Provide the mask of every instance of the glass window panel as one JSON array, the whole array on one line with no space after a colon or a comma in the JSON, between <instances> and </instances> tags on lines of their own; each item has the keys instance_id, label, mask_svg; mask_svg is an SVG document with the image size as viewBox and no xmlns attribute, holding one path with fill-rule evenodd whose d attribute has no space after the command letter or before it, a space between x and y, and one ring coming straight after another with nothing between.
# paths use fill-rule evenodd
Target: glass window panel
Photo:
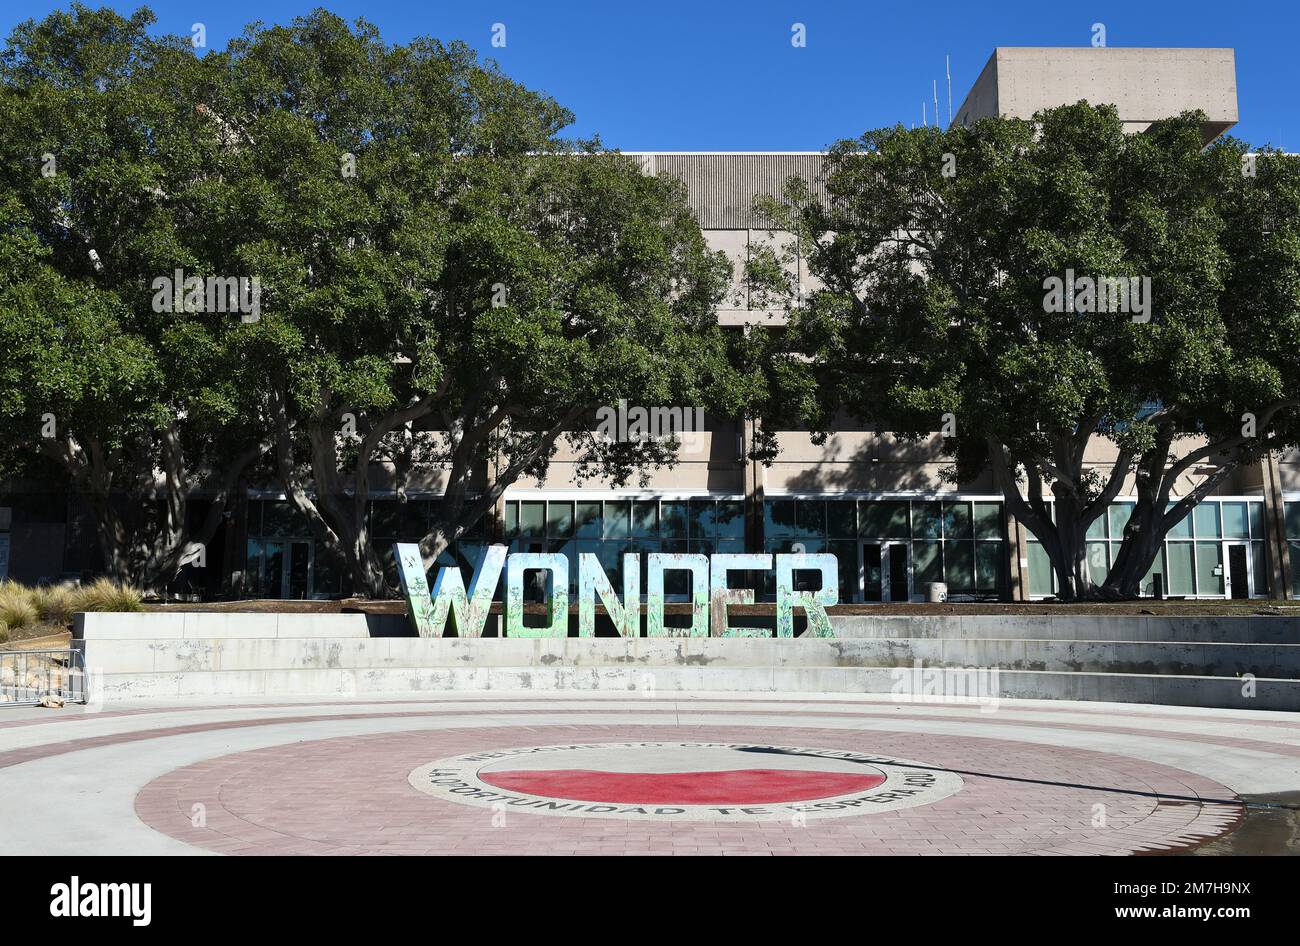
<instances>
[{"instance_id":1,"label":"glass window panel","mask_svg":"<svg viewBox=\"0 0 1300 946\"><path fill-rule=\"evenodd\" d=\"M291 504L286 501L264 502L263 535L272 536L285 536L306 534L306 523L301 521Z\"/></svg>"},{"instance_id":2,"label":"glass window panel","mask_svg":"<svg viewBox=\"0 0 1300 946\"><path fill-rule=\"evenodd\" d=\"M505 504L504 515L504 524L505 538L510 539L515 538L518 534L518 502L511 501Z\"/></svg>"},{"instance_id":3,"label":"glass window panel","mask_svg":"<svg viewBox=\"0 0 1300 946\"><path fill-rule=\"evenodd\" d=\"M801 545L805 553L819 553L827 550L828 544L824 539L793 537L775 539L769 538L765 539L764 550L770 554L796 554L793 545L797 543ZM775 600L775 570L768 570L759 574L761 584L760 592L764 600ZM817 573L800 569L797 573L801 580L806 580ZM856 556L853 560L853 576L856 584Z\"/></svg>"},{"instance_id":4,"label":"glass window panel","mask_svg":"<svg viewBox=\"0 0 1300 946\"><path fill-rule=\"evenodd\" d=\"M1000 591L1003 548L1000 543L984 541L975 543L975 562L976 568L975 589L983 594Z\"/></svg>"},{"instance_id":5,"label":"glass window panel","mask_svg":"<svg viewBox=\"0 0 1300 946\"><path fill-rule=\"evenodd\" d=\"M607 539L616 538L627 538L630 534L630 509L631 505L629 501L608 501L605 503L602 536Z\"/></svg>"},{"instance_id":6,"label":"glass window panel","mask_svg":"<svg viewBox=\"0 0 1300 946\"><path fill-rule=\"evenodd\" d=\"M576 502L575 511L574 536L580 538L600 538L602 533L602 504L598 500L588 502Z\"/></svg>"},{"instance_id":7,"label":"glass window panel","mask_svg":"<svg viewBox=\"0 0 1300 946\"><path fill-rule=\"evenodd\" d=\"M666 599L673 600L686 600L691 590L690 575L687 571L675 570L665 570L664 575L664 590ZM666 554L682 554L688 551L686 540L666 540L661 542L662 552ZM643 589L648 589L645 576L643 573ZM685 515L685 504L682 502L683 516Z\"/></svg>"},{"instance_id":8,"label":"glass window panel","mask_svg":"<svg viewBox=\"0 0 1300 946\"><path fill-rule=\"evenodd\" d=\"M399 505L402 510L402 520L400 536L415 541L419 541L427 534L429 525L429 502L421 500L410 500Z\"/></svg>"},{"instance_id":9,"label":"glass window panel","mask_svg":"<svg viewBox=\"0 0 1300 946\"><path fill-rule=\"evenodd\" d=\"M943 504L943 531L945 539L972 539L972 527L971 504L967 502L948 502Z\"/></svg>"},{"instance_id":10,"label":"glass window panel","mask_svg":"<svg viewBox=\"0 0 1300 946\"><path fill-rule=\"evenodd\" d=\"M799 535L811 538L825 537L826 531L825 502L820 500L796 500L796 518Z\"/></svg>"},{"instance_id":11,"label":"glass window panel","mask_svg":"<svg viewBox=\"0 0 1300 946\"><path fill-rule=\"evenodd\" d=\"M1106 516L1100 516L1091 523L1090 523L1086 531L1086 539L1106 539Z\"/></svg>"},{"instance_id":12,"label":"glass window panel","mask_svg":"<svg viewBox=\"0 0 1300 946\"><path fill-rule=\"evenodd\" d=\"M1039 543L1033 542L1028 544L1028 556L1030 564L1030 593L1034 596L1049 596L1053 594L1053 570L1048 555Z\"/></svg>"},{"instance_id":13,"label":"glass window panel","mask_svg":"<svg viewBox=\"0 0 1300 946\"><path fill-rule=\"evenodd\" d=\"M623 554L634 550L630 543L615 541L603 541L598 544L597 556L606 574L616 591L621 593L622 585L622 558Z\"/></svg>"},{"instance_id":14,"label":"glass window panel","mask_svg":"<svg viewBox=\"0 0 1300 946\"><path fill-rule=\"evenodd\" d=\"M690 538L716 538L716 502L712 500L691 500L689 504L690 526Z\"/></svg>"},{"instance_id":15,"label":"glass window panel","mask_svg":"<svg viewBox=\"0 0 1300 946\"><path fill-rule=\"evenodd\" d=\"M933 541L917 541L913 543L914 587L914 594L926 595L925 583L936 582L943 581L943 571L940 550L940 543Z\"/></svg>"},{"instance_id":16,"label":"glass window panel","mask_svg":"<svg viewBox=\"0 0 1300 946\"><path fill-rule=\"evenodd\" d=\"M1112 503L1108 510L1110 538L1114 540L1123 540L1124 530L1132 514L1136 504L1130 503Z\"/></svg>"},{"instance_id":17,"label":"glass window panel","mask_svg":"<svg viewBox=\"0 0 1300 946\"><path fill-rule=\"evenodd\" d=\"M858 592L858 543L854 541L830 541L827 549L836 556L838 568L839 602L843 603L856 600Z\"/></svg>"},{"instance_id":18,"label":"glass window panel","mask_svg":"<svg viewBox=\"0 0 1300 946\"><path fill-rule=\"evenodd\" d=\"M246 552L247 590L250 596L259 597L263 595L261 578L262 564L261 560L263 555L262 542L255 538L248 538Z\"/></svg>"},{"instance_id":19,"label":"glass window panel","mask_svg":"<svg viewBox=\"0 0 1300 946\"><path fill-rule=\"evenodd\" d=\"M1100 585L1104 582L1109 569L1108 543L1091 541L1086 543L1086 559L1088 579L1095 585Z\"/></svg>"},{"instance_id":20,"label":"glass window panel","mask_svg":"<svg viewBox=\"0 0 1300 946\"><path fill-rule=\"evenodd\" d=\"M666 539L685 539L687 535L687 511L685 502L662 502L661 507L661 536Z\"/></svg>"},{"instance_id":21,"label":"glass window panel","mask_svg":"<svg viewBox=\"0 0 1300 946\"><path fill-rule=\"evenodd\" d=\"M940 538L942 526L941 504L937 502L913 502L912 507L912 533L915 538Z\"/></svg>"},{"instance_id":22,"label":"glass window panel","mask_svg":"<svg viewBox=\"0 0 1300 946\"><path fill-rule=\"evenodd\" d=\"M550 501L547 507L547 535L556 538L566 538L572 536L573 530L573 502Z\"/></svg>"},{"instance_id":23,"label":"glass window panel","mask_svg":"<svg viewBox=\"0 0 1300 946\"><path fill-rule=\"evenodd\" d=\"M1256 540L1264 540L1266 537L1263 522L1263 503L1252 502L1247 504L1248 508L1249 524L1251 537Z\"/></svg>"},{"instance_id":24,"label":"glass window panel","mask_svg":"<svg viewBox=\"0 0 1300 946\"><path fill-rule=\"evenodd\" d=\"M1167 581L1163 578L1165 571L1162 553L1158 552L1142 581L1139 592L1140 595L1149 596L1154 596L1154 578L1155 574L1162 574L1163 592L1168 593ZM1114 546L1113 551L1119 548Z\"/></svg>"},{"instance_id":25,"label":"glass window panel","mask_svg":"<svg viewBox=\"0 0 1300 946\"><path fill-rule=\"evenodd\" d=\"M1167 534L1167 538L1192 538L1192 519L1188 514L1176 524ZM1175 507L1176 503L1169 503L1165 512L1167 513Z\"/></svg>"},{"instance_id":26,"label":"glass window panel","mask_svg":"<svg viewBox=\"0 0 1300 946\"><path fill-rule=\"evenodd\" d=\"M262 511L264 503L259 500L248 501L247 508L247 515L246 520L248 533L251 535L262 535Z\"/></svg>"},{"instance_id":27,"label":"glass window panel","mask_svg":"<svg viewBox=\"0 0 1300 946\"><path fill-rule=\"evenodd\" d=\"M280 598L284 592L282 586L284 562L284 544L280 542L266 542L263 546L264 550L263 561L264 559L263 582L261 586L261 594L266 597L275 598Z\"/></svg>"},{"instance_id":28,"label":"glass window panel","mask_svg":"<svg viewBox=\"0 0 1300 946\"><path fill-rule=\"evenodd\" d=\"M973 506L974 534L976 539L1002 539L1001 511L1001 503L993 502L975 502Z\"/></svg>"},{"instance_id":29,"label":"glass window panel","mask_svg":"<svg viewBox=\"0 0 1300 946\"><path fill-rule=\"evenodd\" d=\"M722 554L741 554L745 552L745 543L743 538L736 538L720 538L717 542L717 551Z\"/></svg>"},{"instance_id":30,"label":"glass window panel","mask_svg":"<svg viewBox=\"0 0 1300 946\"><path fill-rule=\"evenodd\" d=\"M632 514L632 531L634 536L641 537L658 537L658 504L656 500L638 500L633 503Z\"/></svg>"},{"instance_id":31,"label":"glass window panel","mask_svg":"<svg viewBox=\"0 0 1300 946\"><path fill-rule=\"evenodd\" d=\"M553 539L547 542L547 552L564 555L568 562L568 575L569 595L575 595L578 579L577 543L571 540L563 539ZM621 585L615 585L616 589L621 589Z\"/></svg>"},{"instance_id":32,"label":"glass window panel","mask_svg":"<svg viewBox=\"0 0 1300 946\"><path fill-rule=\"evenodd\" d=\"M718 540L712 537L694 538L688 539L688 551L695 554L700 554L705 556L709 556L716 553Z\"/></svg>"},{"instance_id":33,"label":"glass window panel","mask_svg":"<svg viewBox=\"0 0 1300 946\"><path fill-rule=\"evenodd\" d=\"M372 503L371 508L371 530L373 535L377 537L393 537L401 535L402 510L399 503L389 500L379 500Z\"/></svg>"},{"instance_id":34,"label":"glass window panel","mask_svg":"<svg viewBox=\"0 0 1300 946\"><path fill-rule=\"evenodd\" d=\"M519 532L520 536L539 537L545 535L545 502L521 502L519 516Z\"/></svg>"},{"instance_id":35,"label":"glass window panel","mask_svg":"<svg viewBox=\"0 0 1300 946\"><path fill-rule=\"evenodd\" d=\"M1191 542L1169 542L1166 546L1166 560L1168 568L1167 581L1168 594L1176 596L1187 596L1195 594L1193 578L1193 550Z\"/></svg>"},{"instance_id":36,"label":"glass window panel","mask_svg":"<svg viewBox=\"0 0 1300 946\"><path fill-rule=\"evenodd\" d=\"M335 596L341 594L343 563L319 543L315 543L315 551L313 587L314 594Z\"/></svg>"},{"instance_id":37,"label":"glass window panel","mask_svg":"<svg viewBox=\"0 0 1300 946\"><path fill-rule=\"evenodd\" d=\"M1219 503L1212 501L1204 501L1195 507L1193 515L1196 538L1215 538L1221 535L1220 526Z\"/></svg>"},{"instance_id":38,"label":"glass window panel","mask_svg":"<svg viewBox=\"0 0 1300 946\"><path fill-rule=\"evenodd\" d=\"M908 503L893 501L864 501L860 508L860 535L872 538L910 538L910 531L908 512Z\"/></svg>"},{"instance_id":39,"label":"glass window panel","mask_svg":"<svg viewBox=\"0 0 1300 946\"><path fill-rule=\"evenodd\" d=\"M1284 513L1285 518L1287 539L1300 539L1300 502L1286 502Z\"/></svg>"},{"instance_id":40,"label":"glass window panel","mask_svg":"<svg viewBox=\"0 0 1300 946\"><path fill-rule=\"evenodd\" d=\"M1196 542L1197 575L1197 594L1201 596L1212 595L1222 595L1224 591L1224 580L1222 562L1222 547L1219 543L1209 542ZM1197 525L1199 530L1200 523L1198 520Z\"/></svg>"},{"instance_id":41,"label":"glass window panel","mask_svg":"<svg viewBox=\"0 0 1300 946\"><path fill-rule=\"evenodd\" d=\"M1300 567L1295 563L1300 563L1300 542L1289 542L1289 551L1292 564L1293 588L1292 586L1293 596L1300 598Z\"/></svg>"},{"instance_id":42,"label":"glass window panel","mask_svg":"<svg viewBox=\"0 0 1300 946\"><path fill-rule=\"evenodd\" d=\"M856 502L851 500L846 501L839 500L827 502L827 535L834 537L852 537L857 535L856 510Z\"/></svg>"},{"instance_id":43,"label":"glass window panel","mask_svg":"<svg viewBox=\"0 0 1300 946\"><path fill-rule=\"evenodd\" d=\"M1242 502L1225 502L1221 504L1223 533L1225 538L1249 538L1249 523L1247 518L1246 503Z\"/></svg>"},{"instance_id":44,"label":"glass window panel","mask_svg":"<svg viewBox=\"0 0 1300 946\"><path fill-rule=\"evenodd\" d=\"M765 535L774 538L797 535L797 527L795 519L795 505L793 500L772 500L764 502L764 517Z\"/></svg>"},{"instance_id":45,"label":"glass window panel","mask_svg":"<svg viewBox=\"0 0 1300 946\"><path fill-rule=\"evenodd\" d=\"M1254 588L1254 593L1258 595L1267 595L1269 591L1269 576L1264 542L1252 542L1251 547Z\"/></svg>"},{"instance_id":46,"label":"glass window panel","mask_svg":"<svg viewBox=\"0 0 1300 946\"><path fill-rule=\"evenodd\" d=\"M944 579L950 592L968 594L975 589L974 573L975 559L973 542L965 541L945 541L943 545L944 557Z\"/></svg>"},{"instance_id":47,"label":"glass window panel","mask_svg":"<svg viewBox=\"0 0 1300 946\"><path fill-rule=\"evenodd\" d=\"M722 500L717 503L716 518L718 538L742 540L742 546L745 532L744 500Z\"/></svg>"}]
</instances>

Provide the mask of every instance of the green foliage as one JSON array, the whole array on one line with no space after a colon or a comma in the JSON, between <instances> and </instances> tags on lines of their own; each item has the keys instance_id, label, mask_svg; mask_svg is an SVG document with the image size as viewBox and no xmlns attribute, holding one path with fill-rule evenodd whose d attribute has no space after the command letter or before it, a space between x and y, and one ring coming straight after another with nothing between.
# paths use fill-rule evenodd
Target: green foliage
<instances>
[{"instance_id":1,"label":"green foliage","mask_svg":"<svg viewBox=\"0 0 1300 946\"><path fill-rule=\"evenodd\" d=\"M1215 457L1218 471L1185 497L1192 503L1242 464L1300 440L1300 267L1296 251L1300 228L1300 160L1274 152L1260 154L1253 177L1242 173L1245 145L1230 139L1204 147L1200 114L1159 122L1143 134L1125 134L1113 107L1079 104L1043 111L1033 122L995 118L951 130L886 128L834 146L826 162L828 205L790 194L791 211L771 206L810 248L810 267L825 284L794 316L793 347L816 357L820 396L808 419L821 426L841 407L909 437L939 429L941 414L955 415L958 434L944 443L956 463L950 475L967 483L990 466L1014 513L1045 543L1067 596L1082 592L1083 533L1131 474L1153 517L1130 526L1150 552L1183 510L1165 517L1165 502L1190 462ZM1068 270L1079 276L1150 279L1149 321L1126 311L1051 311L1048 277L1065 279ZM1110 467L1093 462L1092 440L1108 440L1119 459ZM1259 436L1243 435L1243 414L1259 419ZM1042 500L1045 483L1056 498L1055 522Z\"/></svg>"},{"instance_id":2,"label":"green foliage","mask_svg":"<svg viewBox=\"0 0 1300 946\"><path fill-rule=\"evenodd\" d=\"M358 588L382 594L385 583L364 522L372 465L391 470L399 490L416 464L445 469L440 523L423 544L430 558L477 521L507 486L523 476L544 477L561 436L576 450L578 475L625 481L675 457L670 444L600 442L584 429L596 408L626 399L641 406L697 406L737 415L764 396L769 372L754 369L767 341L724 334L713 312L730 279L725 255L709 252L679 184L643 174L635 160L560 135L573 116L550 97L514 82L463 44L423 38L391 46L364 20L350 24L320 9L285 26L252 26L225 48L196 56L186 37L149 37L149 11L129 16L76 6L16 29L0 61L0 257L16 264L0 281L0 340L13 352L0 366L1 464L36 474L40 456L57 463L91 500L114 575L153 586L170 578L193 539L184 500L202 484L224 496L272 448L275 475L325 546L346 561ZM188 276L257 276L261 284L260 320L154 311L155 280L180 268ZM36 436L49 413L59 426L56 439ZM57 174L41 174L46 154L55 156ZM355 420L356 438L344 436L346 414Z\"/></svg>"},{"instance_id":3,"label":"green foliage","mask_svg":"<svg viewBox=\"0 0 1300 946\"><path fill-rule=\"evenodd\" d=\"M105 564L114 575L155 586L170 580L191 535L186 499L206 476L219 509L242 452L255 442L265 396L253 382L257 366L244 361L234 341L245 331L237 316L190 316L153 310L154 280L182 267L188 276L227 273L236 261L222 254L208 213L217 156L227 147L222 129L203 108L203 89L211 84L212 65L198 58L185 38L147 35L154 16L145 8L128 17L76 5L16 28L0 57L0 262L0 469L32 479L48 477L51 464L86 497L95 513ZM156 469L166 474L161 488L155 483ZM215 526L199 526L202 541Z\"/></svg>"}]
</instances>

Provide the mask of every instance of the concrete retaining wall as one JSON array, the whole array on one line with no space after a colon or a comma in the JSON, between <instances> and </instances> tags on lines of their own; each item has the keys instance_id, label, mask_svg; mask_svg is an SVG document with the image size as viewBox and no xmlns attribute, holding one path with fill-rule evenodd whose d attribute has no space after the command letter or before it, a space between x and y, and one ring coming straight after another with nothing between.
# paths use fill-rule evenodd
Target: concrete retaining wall
<instances>
[{"instance_id":1,"label":"concrete retaining wall","mask_svg":"<svg viewBox=\"0 0 1300 946\"><path fill-rule=\"evenodd\" d=\"M836 617L839 639L697 638L422 639L409 636L404 617L377 619L363 614L298 614L156 613L79 615L74 630L90 671L105 699L257 698L405 694L451 690L590 689L660 692L700 691L890 693L921 692L919 672L947 668L947 688L1005 698L1076 699L1300 711L1300 651L1295 620L1278 618L1201 618L1188 622L1193 639L1175 639L1179 623L1164 618Z\"/></svg>"}]
</instances>

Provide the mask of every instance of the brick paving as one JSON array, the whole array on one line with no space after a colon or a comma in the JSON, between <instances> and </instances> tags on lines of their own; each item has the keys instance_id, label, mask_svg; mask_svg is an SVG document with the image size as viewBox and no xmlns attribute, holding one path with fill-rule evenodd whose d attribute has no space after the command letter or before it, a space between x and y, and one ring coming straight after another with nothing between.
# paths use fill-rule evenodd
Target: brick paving
<instances>
[{"instance_id":1,"label":"brick paving","mask_svg":"<svg viewBox=\"0 0 1300 946\"><path fill-rule=\"evenodd\" d=\"M1203 776L1131 757L1035 742L940 734L787 726L602 725L566 724L539 701L537 725L411 731L316 739L219 756L174 770L146 784L135 797L135 814L151 828L201 849L237 855L444 854L822 854L1129 854L1185 848L1221 834L1236 824L1241 810L1230 789ZM474 808L421 793L407 782L411 770L435 760L479 751L535 745L685 740L796 745L901 757L959 773L964 784L958 793L928 805L827 820L660 822L591 817L546 817L508 808Z\"/></svg>"}]
</instances>

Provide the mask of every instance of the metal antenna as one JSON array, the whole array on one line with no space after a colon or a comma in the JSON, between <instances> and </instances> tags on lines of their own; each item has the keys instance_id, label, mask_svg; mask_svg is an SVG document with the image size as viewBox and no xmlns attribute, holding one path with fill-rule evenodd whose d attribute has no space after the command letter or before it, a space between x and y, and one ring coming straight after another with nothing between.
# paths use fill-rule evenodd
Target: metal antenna
<instances>
[{"instance_id":1,"label":"metal antenna","mask_svg":"<svg viewBox=\"0 0 1300 946\"><path fill-rule=\"evenodd\" d=\"M937 80L932 80L932 92L935 109L936 123L937 128L939 125L939 105L937 97Z\"/></svg>"},{"instance_id":2,"label":"metal antenna","mask_svg":"<svg viewBox=\"0 0 1300 946\"><path fill-rule=\"evenodd\" d=\"M926 108L925 100L922 101L923 127L928 127Z\"/></svg>"},{"instance_id":3,"label":"metal antenna","mask_svg":"<svg viewBox=\"0 0 1300 946\"><path fill-rule=\"evenodd\" d=\"M952 87L950 65L950 58L947 54L945 57L945 69L947 77L948 118L949 124L951 127L952 119Z\"/></svg>"}]
</instances>

